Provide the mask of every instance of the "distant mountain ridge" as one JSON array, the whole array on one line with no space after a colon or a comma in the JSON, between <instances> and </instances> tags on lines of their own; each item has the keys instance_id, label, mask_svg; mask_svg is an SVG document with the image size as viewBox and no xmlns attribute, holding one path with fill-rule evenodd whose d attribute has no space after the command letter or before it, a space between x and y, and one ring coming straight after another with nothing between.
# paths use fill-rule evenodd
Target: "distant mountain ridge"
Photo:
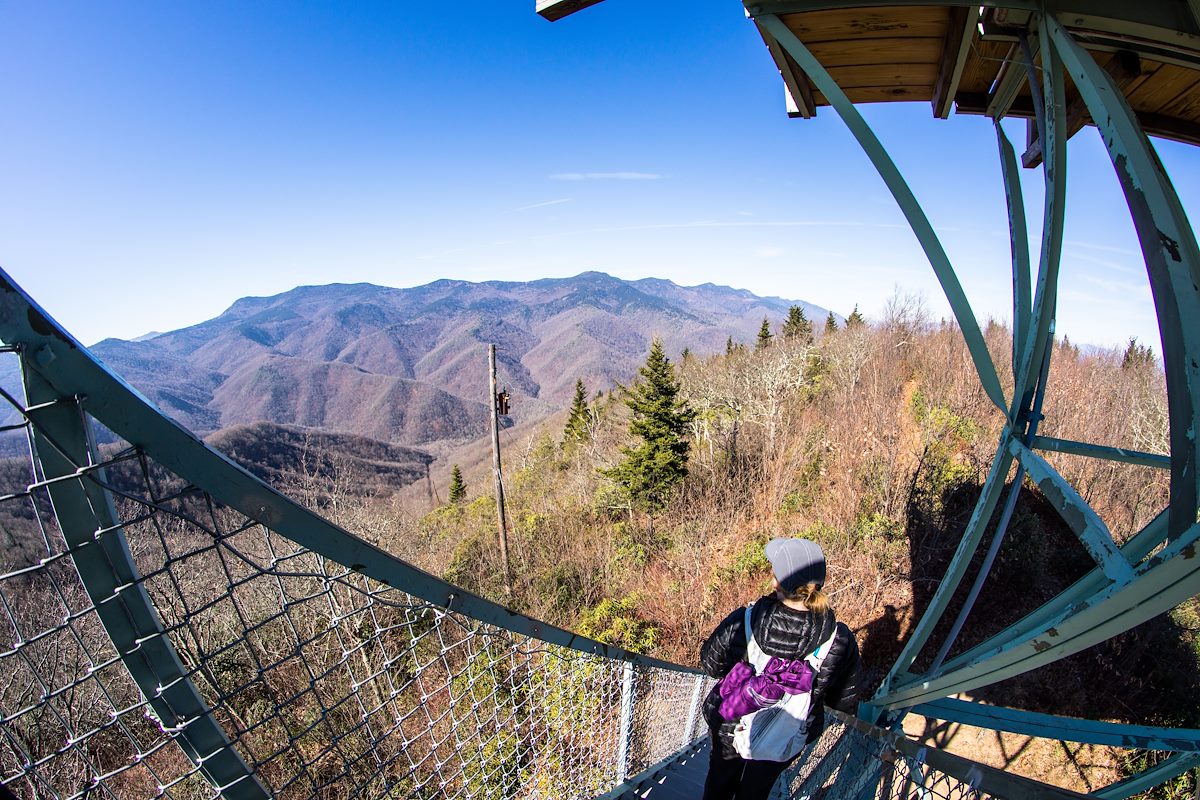
<instances>
[{"instance_id":1,"label":"distant mountain ridge","mask_svg":"<svg viewBox=\"0 0 1200 800\"><path fill-rule=\"evenodd\" d=\"M686 288L658 278L626 281L596 271L572 277L521 282L440 280L406 290L363 283L304 286L270 297L242 297L217 317L189 327L131 341L108 339L91 348L96 355L173 417L199 434L264 421L357 435L410 447L482 435L487 425L486 344L497 344L499 380L511 393L514 418L531 421L567 406L576 380L582 378L590 391L605 390L634 377L656 335L674 359L685 347L698 354L723 350L728 340L752 342L765 315L778 324L792 305L800 305L813 321L822 322L828 311L811 304L708 284Z\"/></svg>"}]
</instances>

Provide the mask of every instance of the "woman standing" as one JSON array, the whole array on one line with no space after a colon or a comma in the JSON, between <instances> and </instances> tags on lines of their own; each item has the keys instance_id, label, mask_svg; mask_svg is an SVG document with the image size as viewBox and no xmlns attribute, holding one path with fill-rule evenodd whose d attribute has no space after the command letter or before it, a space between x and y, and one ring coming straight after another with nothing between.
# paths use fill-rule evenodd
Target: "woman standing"
<instances>
[{"instance_id":1,"label":"woman standing","mask_svg":"<svg viewBox=\"0 0 1200 800\"><path fill-rule=\"evenodd\" d=\"M825 704L852 715L856 711L862 664L856 639L844 623L837 622L822 588L826 577L826 562L821 548L815 542L793 538L776 538L769 542L764 550L774 572L774 592L754 602L751 609L736 608L718 625L701 648L701 667L713 678L723 678L740 662L747 661L749 639L754 638L756 656L795 662L807 658L817 665L811 684L811 703L806 730L806 742L813 742L823 730ZM703 800L766 800L775 781L800 753L783 762L742 758L733 742L739 719L727 720L721 715L722 697L720 683L707 696L703 710L711 733L712 747Z\"/></svg>"}]
</instances>

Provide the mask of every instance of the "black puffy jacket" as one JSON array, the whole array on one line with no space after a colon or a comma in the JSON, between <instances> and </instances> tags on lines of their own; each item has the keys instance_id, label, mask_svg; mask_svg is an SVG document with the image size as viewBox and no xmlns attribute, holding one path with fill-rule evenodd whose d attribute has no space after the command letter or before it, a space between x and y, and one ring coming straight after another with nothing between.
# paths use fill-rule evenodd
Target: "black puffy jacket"
<instances>
[{"instance_id":1,"label":"black puffy jacket","mask_svg":"<svg viewBox=\"0 0 1200 800\"><path fill-rule=\"evenodd\" d=\"M819 736L824 724L824 706L828 705L849 714L856 713L862 667L857 641L846 625L836 621L832 612L817 613L789 608L772 593L754 602L751 620L755 640L767 655L794 660L809 655L834 632L834 638L829 651L814 679L812 709L808 722L808 742ZM747 640L744 623L745 607L740 607L731 612L715 629L701 648L701 666L710 677L722 678L736 663L746 658ZM731 740L735 723L723 721L718 712L720 701L718 688L714 687L705 700L704 709L705 718L728 756L736 754Z\"/></svg>"}]
</instances>

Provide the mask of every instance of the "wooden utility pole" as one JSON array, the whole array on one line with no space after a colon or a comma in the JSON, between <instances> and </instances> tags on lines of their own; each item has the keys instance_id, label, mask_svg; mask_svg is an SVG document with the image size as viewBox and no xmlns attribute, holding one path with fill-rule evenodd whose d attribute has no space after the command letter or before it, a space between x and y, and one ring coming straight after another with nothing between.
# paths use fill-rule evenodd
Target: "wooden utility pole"
<instances>
[{"instance_id":1,"label":"wooden utility pole","mask_svg":"<svg viewBox=\"0 0 1200 800\"><path fill-rule=\"evenodd\" d=\"M500 550L503 567L506 590L511 597L512 589L511 571L508 554L506 518L499 441L499 395L497 391L496 348L495 344L490 344L488 349L489 367L489 394L490 398L493 468Z\"/></svg>"}]
</instances>

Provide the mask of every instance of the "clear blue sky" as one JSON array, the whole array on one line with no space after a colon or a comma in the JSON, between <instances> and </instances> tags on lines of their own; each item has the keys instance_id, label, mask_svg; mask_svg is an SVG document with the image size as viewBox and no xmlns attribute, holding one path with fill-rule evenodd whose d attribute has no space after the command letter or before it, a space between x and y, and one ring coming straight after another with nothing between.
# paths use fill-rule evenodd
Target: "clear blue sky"
<instances>
[{"instance_id":1,"label":"clear blue sky","mask_svg":"<svg viewBox=\"0 0 1200 800\"><path fill-rule=\"evenodd\" d=\"M217 315L240 296L276 294L297 285L365 281L404 288L440 278L526 280L598 269L624 278L663 277L685 285L709 281L819 304L846 315L854 305L876 315L895 288L923 293L936 314L947 309L931 271L890 196L835 114L826 108L815 121L786 119L781 80L737 0L646 4L637 0L610 0L553 25L535 16L533 0L483 0L438 7L415 3L154 2L0 3L0 265L84 343L183 327ZM926 103L863 107L937 226L979 316L1005 318L1011 305L1007 229L993 132L987 119L963 116L936 122ZM1058 330L1079 341L1115 346L1134 334L1159 350L1149 290L1122 196L1097 134L1090 128L1071 140L1069 207ZM1157 145L1193 220L1200 218L1200 149L1160 141ZM1040 173L1026 172L1032 220L1040 220ZM1013 124L1011 138L1024 142L1023 124Z\"/></svg>"}]
</instances>

